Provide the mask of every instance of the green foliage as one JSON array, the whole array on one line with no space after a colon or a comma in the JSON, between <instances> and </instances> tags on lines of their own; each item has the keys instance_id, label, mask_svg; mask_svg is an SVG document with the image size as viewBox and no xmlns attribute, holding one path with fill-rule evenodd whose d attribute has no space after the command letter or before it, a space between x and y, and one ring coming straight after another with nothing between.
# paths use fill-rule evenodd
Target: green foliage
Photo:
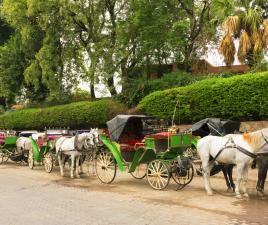
<instances>
[{"instance_id":1,"label":"green foliage","mask_svg":"<svg viewBox=\"0 0 268 225\"><path fill-rule=\"evenodd\" d=\"M181 72L176 72L168 74L166 74L161 78L152 80L144 79L146 78L134 79L129 79L124 83L124 87L122 91L117 97L120 101L125 103L126 104L130 107L136 106L140 101L144 97L152 92L159 90L163 90L174 87L183 86L190 84L194 82L196 78L192 75L188 73L180 71Z\"/></svg>"},{"instance_id":2,"label":"green foliage","mask_svg":"<svg viewBox=\"0 0 268 225\"><path fill-rule=\"evenodd\" d=\"M234 74L227 72L222 73L218 74L212 74L195 76L189 73L182 71L178 71L167 74L164 74L162 78L157 79L149 80L145 78L135 79L128 79L124 82L123 87L124 87L122 91L117 97L118 100L124 103L129 107L133 107L137 105L145 96L155 91L158 91L168 89L175 87L179 87L186 86L201 80L213 78L217 77L220 78L225 78L229 77L234 76Z\"/></svg>"},{"instance_id":3,"label":"green foliage","mask_svg":"<svg viewBox=\"0 0 268 225\"><path fill-rule=\"evenodd\" d=\"M190 122L194 122L207 117L217 117L244 120L250 120L267 119L268 115L268 95L267 91L268 83L268 72L260 73L235 76L230 78L213 78L204 80L185 87L182 87L155 92L147 96L140 102L138 107L144 110L147 114L167 119L171 119L173 114L176 103L179 102L175 118L177 121Z\"/></svg>"},{"instance_id":4,"label":"green foliage","mask_svg":"<svg viewBox=\"0 0 268 225\"><path fill-rule=\"evenodd\" d=\"M112 100L107 99L93 102L79 102L70 104L51 107L45 108L40 108L24 109L6 113L0 116L0 129L14 129L18 130L31 129L37 129L42 130L46 127L62 127L79 128L100 127L104 127L107 121L112 118L116 115L125 111L125 106L117 102Z\"/></svg>"}]
</instances>

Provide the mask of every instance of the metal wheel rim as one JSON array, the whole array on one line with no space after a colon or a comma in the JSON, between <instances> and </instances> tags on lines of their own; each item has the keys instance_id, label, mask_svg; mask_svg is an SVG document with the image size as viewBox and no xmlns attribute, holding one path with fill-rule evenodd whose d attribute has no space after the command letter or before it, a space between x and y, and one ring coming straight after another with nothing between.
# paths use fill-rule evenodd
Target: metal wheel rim
<instances>
[{"instance_id":1,"label":"metal wheel rim","mask_svg":"<svg viewBox=\"0 0 268 225\"><path fill-rule=\"evenodd\" d=\"M1 164L8 161L9 157L9 154L8 153L4 151L5 152L1 152L0 155L0 164Z\"/></svg>"},{"instance_id":2,"label":"metal wheel rim","mask_svg":"<svg viewBox=\"0 0 268 225\"><path fill-rule=\"evenodd\" d=\"M1 151L0 153L0 163L1 165L4 161L4 155Z\"/></svg>"},{"instance_id":3,"label":"metal wheel rim","mask_svg":"<svg viewBox=\"0 0 268 225\"><path fill-rule=\"evenodd\" d=\"M135 179L142 179L146 176L147 170L148 165L146 164L140 164L136 167L135 171L130 173Z\"/></svg>"},{"instance_id":4,"label":"metal wheel rim","mask_svg":"<svg viewBox=\"0 0 268 225\"><path fill-rule=\"evenodd\" d=\"M47 173L50 173L52 171L53 167L53 158L51 154L49 153L47 154L45 154L44 159L44 166Z\"/></svg>"},{"instance_id":5,"label":"metal wheel rim","mask_svg":"<svg viewBox=\"0 0 268 225\"><path fill-rule=\"evenodd\" d=\"M166 188L169 183L170 178L170 174L168 166L162 161L160 160L155 160L151 162L150 162L147 169L147 173L146 174L149 185L154 189L159 190Z\"/></svg>"},{"instance_id":6,"label":"metal wheel rim","mask_svg":"<svg viewBox=\"0 0 268 225\"><path fill-rule=\"evenodd\" d=\"M187 175L183 177L177 177L175 172L172 173L172 177L173 179L177 184L185 186L191 182L193 178L194 174L194 168L192 164L191 164L190 168L187 171Z\"/></svg>"},{"instance_id":7,"label":"metal wheel rim","mask_svg":"<svg viewBox=\"0 0 268 225\"><path fill-rule=\"evenodd\" d=\"M34 165L34 161L33 150L29 150L28 159L28 165L30 169L33 169Z\"/></svg>"},{"instance_id":8,"label":"metal wheel rim","mask_svg":"<svg viewBox=\"0 0 268 225\"><path fill-rule=\"evenodd\" d=\"M100 181L103 183L109 184L110 183L114 180L116 173L116 166L114 158L110 152L103 151L98 154L95 162L95 166L96 174Z\"/></svg>"}]
</instances>

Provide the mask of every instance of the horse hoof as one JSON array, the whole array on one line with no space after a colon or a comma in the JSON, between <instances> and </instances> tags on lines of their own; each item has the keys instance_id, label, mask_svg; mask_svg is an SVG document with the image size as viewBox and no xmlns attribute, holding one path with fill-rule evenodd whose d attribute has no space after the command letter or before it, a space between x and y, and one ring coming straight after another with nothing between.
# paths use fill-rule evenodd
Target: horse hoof
<instances>
[{"instance_id":1,"label":"horse hoof","mask_svg":"<svg viewBox=\"0 0 268 225\"><path fill-rule=\"evenodd\" d=\"M229 193L233 193L235 191L231 188L228 188L226 192Z\"/></svg>"},{"instance_id":2,"label":"horse hoof","mask_svg":"<svg viewBox=\"0 0 268 225\"><path fill-rule=\"evenodd\" d=\"M249 198L249 194L248 193L244 193L243 196L243 197L248 198Z\"/></svg>"},{"instance_id":3,"label":"horse hoof","mask_svg":"<svg viewBox=\"0 0 268 225\"><path fill-rule=\"evenodd\" d=\"M257 191L257 196L263 198L265 197L265 194L261 191Z\"/></svg>"},{"instance_id":4,"label":"horse hoof","mask_svg":"<svg viewBox=\"0 0 268 225\"><path fill-rule=\"evenodd\" d=\"M208 194L207 192L208 196L213 196L215 194L212 192L208 192Z\"/></svg>"},{"instance_id":5,"label":"horse hoof","mask_svg":"<svg viewBox=\"0 0 268 225\"><path fill-rule=\"evenodd\" d=\"M75 176L79 179L80 177L80 175Z\"/></svg>"},{"instance_id":6,"label":"horse hoof","mask_svg":"<svg viewBox=\"0 0 268 225\"><path fill-rule=\"evenodd\" d=\"M236 194L236 198L238 199L242 199L242 195L238 194Z\"/></svg>"}]
</instances>

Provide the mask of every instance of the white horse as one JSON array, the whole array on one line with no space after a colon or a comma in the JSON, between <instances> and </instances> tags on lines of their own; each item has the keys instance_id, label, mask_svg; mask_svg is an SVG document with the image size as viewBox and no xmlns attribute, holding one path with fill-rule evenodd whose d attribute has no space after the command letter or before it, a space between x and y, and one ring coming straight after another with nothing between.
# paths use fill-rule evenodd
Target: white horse
<instances>
[{"instance_id":1,"label":"white horse","mask_svg":"<svg viewBox=\"0 0 268 225\"><path fill-rule=\"evenodd\" d=\"M71 167L70 174L71 178L74 178L74 168L76 168L76 177L80 179L79 170L79 166L80 158L82 155L81 151L90 150L91 150L94 145L95 147L95 134L97 129L91 129L90 133L85 133L79 134L73 137L62 137L57 140L55 145L59 163L61 176L64 176L64 172L63 170L65 158L64 156L70 156L71 160ZM76 165L75 167L75 163L76 161Z\"/></svg>"},{"instance_id":2,"label":"white horse","mask_svg":"<svg viewBox=\"0 0 268 225\"><path fill-rule=\"evenodd\" d=\"M24 154L28 155L28 153L32 148L32 144L30 139L26 137L19 137L16 142L16 153L19 154Z\"/></svg>"},{"instance_id":3,"label":"white horse","mask_svg":"<svg viewBox=\"0 0 268 225\"><path fill-rule=\"evenodd\" d=\"M268 128L257 131L249 133L242 135L228 135L224 137L212 136L207 136L199 140L197 146L197 150L199 155L202 162L203 174L205 186L208 195L213 195L210 182L210 171L212 168L214 161L225 164L236 164L237 168L237 184L235 190L237 198L241 198L243 193L243 197L248 197L247 188L248 170L255 156L255 153L259 152L264 146L268 144L267 140L268 138ZM210 160L212 156L215 160Z\"/></svg>"}]
</instances>

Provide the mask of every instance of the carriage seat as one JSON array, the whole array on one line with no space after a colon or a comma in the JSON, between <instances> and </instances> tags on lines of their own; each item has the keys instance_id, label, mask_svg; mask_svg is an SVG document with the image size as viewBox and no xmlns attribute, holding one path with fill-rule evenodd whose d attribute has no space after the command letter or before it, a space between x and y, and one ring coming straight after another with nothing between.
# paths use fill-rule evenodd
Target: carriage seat
<instances>
[{"instance_id":1,"label":"carriage seat","mask_svg":"<svg viewBox=\"0 0 268 225\"><path fill-rule=\"evenodd\" d=\"M144 145L143 141L142 143L143 138L137 138L139 139L128 140L120 139L120 147L121 151L136 151L137 148Z\"/></svg>"}]
</instances>

